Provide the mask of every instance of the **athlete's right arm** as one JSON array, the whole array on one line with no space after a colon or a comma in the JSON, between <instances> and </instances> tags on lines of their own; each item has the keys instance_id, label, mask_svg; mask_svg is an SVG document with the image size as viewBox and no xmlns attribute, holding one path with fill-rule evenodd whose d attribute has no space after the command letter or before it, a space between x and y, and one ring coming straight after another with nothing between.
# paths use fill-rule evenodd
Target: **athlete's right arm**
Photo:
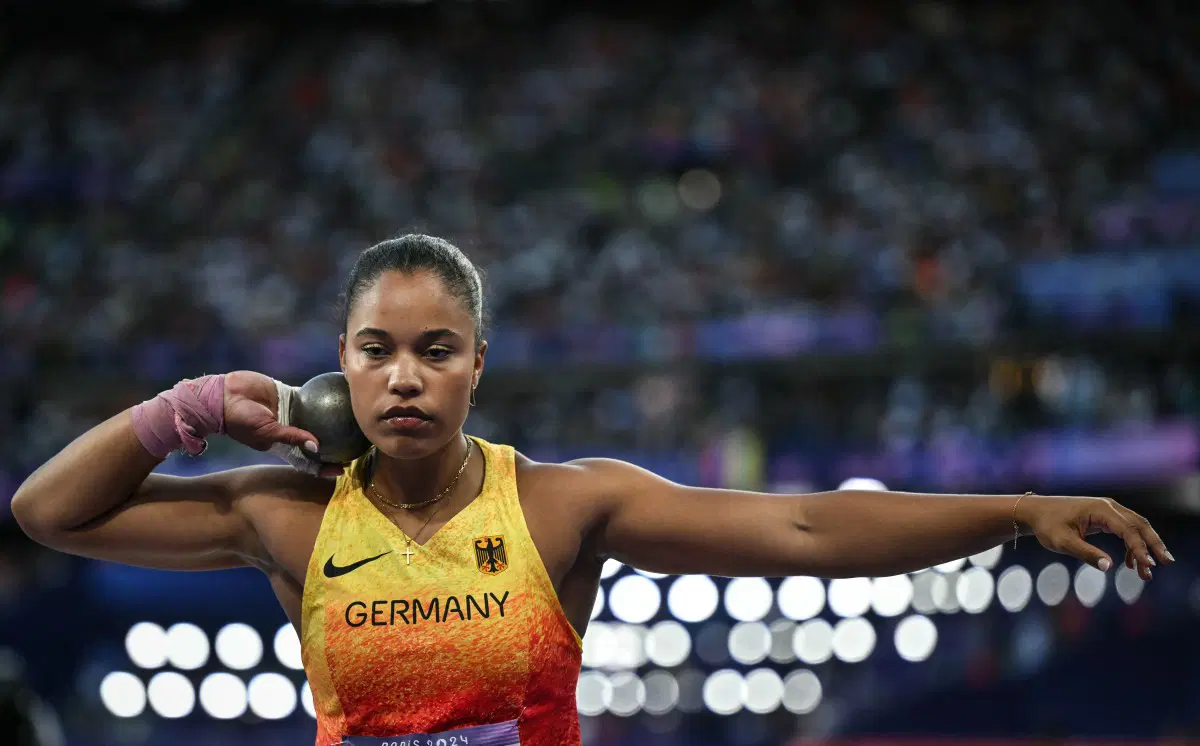
<instances>
[{"instance_id":1,"label":"athlete's right arm","mask_svg":"<svg viewBox=\"0 0 1200 746\"><path fill-rule=\"evenodd\" d=\"M180 570L208 570L261 564L267 560L253 522L251 508L257 499L324 482L287 467L260 466L229 470L190 479L150 473L161 461L145 449L135 433L131 410L126 410L83 434L32 474L18 489L10 505L14 516L26 534L43 545L66 553L146 567ZM269 378L253 373L236 373L226 376L226 426L238 432L235 421L243 410L252 410L250 417L274 419L274 412L253 412L256 400L261 411L273 407L274 387ZM237 438L261 449L268 444L260 422L256 438Z\"/></svg>"}]
</instances>

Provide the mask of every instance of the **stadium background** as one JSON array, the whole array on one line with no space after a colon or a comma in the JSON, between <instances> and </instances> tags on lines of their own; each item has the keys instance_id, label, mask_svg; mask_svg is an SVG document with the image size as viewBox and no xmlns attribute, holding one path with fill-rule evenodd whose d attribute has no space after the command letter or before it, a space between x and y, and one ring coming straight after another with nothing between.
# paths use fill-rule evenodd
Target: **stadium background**
<instances>
[{"instance_id":1,"label":"stadium background","mask_svg":"<svg viewBox=\"0 0 1200 746\"><path fill-rule=\"evenodd\" d=\"M1146 586L1126 570L1104 576L1041 550L1033 540L901 578L835 581L651 577L611 564L588 636L578 697L587 745L778 744L883 736L915 744L943 734L962 744L1025 738L1131 743L1200 743L1200 580L1197 576L1200 264L1197 11L1180 2L951 3L564 3L492 2L238 4L211 2L92 5L4 2L0 44L0 506L30 471L86 427L186 376L248 367L296 384L336 366L335 295L355 253L380 238L416 229L450 237L487 268L494 321L487 368L468 430L547 460L613 454L685 482L786 491L831 489L854 477L916 491L1049 491L1117 496L1153 519L1181 561ZM173 575L69 558L32 546L3 510L0 519L0 688L38 693L71 746L308 743L313 735L294 636L254 571ZM170 458L162 470L184 475L263 459L219 438L202 459Z\"/></svg>"}]
</instances>

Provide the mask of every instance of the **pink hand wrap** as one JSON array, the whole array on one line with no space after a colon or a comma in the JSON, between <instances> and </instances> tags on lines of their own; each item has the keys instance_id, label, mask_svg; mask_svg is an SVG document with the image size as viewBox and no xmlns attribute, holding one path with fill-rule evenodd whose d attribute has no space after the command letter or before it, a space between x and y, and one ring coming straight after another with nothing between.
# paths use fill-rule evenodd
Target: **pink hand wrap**
<instances>
[{"instance_id":1,"label":"pink hand wrap","mask_svg":"<svg viewBox=\"0 0 1200 746\"><path fill-rule=\"evenodd\" d=\"M182 380L171 389L134 407L132 413L135 434L148 452L160 459L165 458L174 450L181 449L190 456L201 455L207 447L206 435L224 432L224 375L207 375L199 378Z\"/></svg>"}]
</instances>

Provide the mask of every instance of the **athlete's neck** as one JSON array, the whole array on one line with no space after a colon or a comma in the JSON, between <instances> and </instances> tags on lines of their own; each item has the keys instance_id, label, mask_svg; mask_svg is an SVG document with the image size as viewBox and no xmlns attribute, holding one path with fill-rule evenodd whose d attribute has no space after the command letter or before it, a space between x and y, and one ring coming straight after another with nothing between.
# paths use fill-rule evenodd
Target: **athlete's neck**
<instances>
[{"instance_id":1,"label":"athlete's neck","mask_svg":"<svg viewBox=\"0 0 1200 746\"><path fill-rule=\"evenodd\" d=\"M375 490L383 494L390 502L402 504L423 502L437 497L454 481L468 455L468 449L477 450L460 430L441 448L422 458L407 460L390 457L377 450L374 454L373 472L371 476ZM457 493L459 488L474 481L467 478L472 469L469 462L451 493Z\"/></svg>"}]
</instances>

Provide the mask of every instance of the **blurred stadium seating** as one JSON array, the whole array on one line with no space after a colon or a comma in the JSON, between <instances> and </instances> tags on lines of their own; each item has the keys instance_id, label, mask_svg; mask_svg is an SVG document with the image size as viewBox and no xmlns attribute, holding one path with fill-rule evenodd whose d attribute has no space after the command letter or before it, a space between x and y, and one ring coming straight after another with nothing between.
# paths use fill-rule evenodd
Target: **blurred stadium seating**
<instances>
[{"instance_id":1,"label":"blurred stadium seating","mask_svg":"<svg viewBox=\"0 0 1200 746\"><path fill-rule=\"evenodd\" d=\"M498 0L345 8L279 3L249 11L211 2L151 13L12 4L0 36L0 443L0 504L30 471L89 426L187 376L248 367L297 383L336 366L336 296L357 251L386 236L419 229L452 239L487 269L493 318L487 371L468 430L546 459L615 454L686 482L777 490L830 489L855 476L925 491L1056 491L1120 496L1155 518L1183 561L1145 588L1127 573L1105 579L1027 545L904 578L842 582L653 578L614 565L588 637L579 700L588 744L788 744L792 738L1093 736L1176 744L1200 740L1200 653L1191 634L1200 608L1195 556L1200 498L1200 66L1197 12L1181 2L954 3L657 3L650 7ZM181 577L70 559L32 548L0 513L0 644L22 652L29 681L61 711L70 744L290 744L312 739L292 638L262 581L247 571ZM201 459L171 458L163 469L191 474L264 458L220 441Z\"/></svg>"}]
</instances>

